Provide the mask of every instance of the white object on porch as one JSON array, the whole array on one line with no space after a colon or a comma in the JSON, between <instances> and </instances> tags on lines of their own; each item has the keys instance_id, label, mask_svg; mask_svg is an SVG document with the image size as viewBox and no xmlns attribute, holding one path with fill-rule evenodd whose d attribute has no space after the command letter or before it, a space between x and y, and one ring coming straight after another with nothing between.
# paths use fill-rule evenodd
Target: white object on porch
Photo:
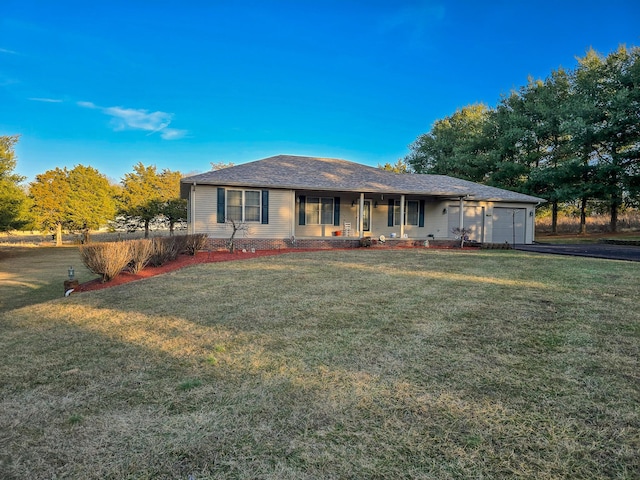
<instances>
[{"instance_id":1,"label":"white object on porch","mask_svg":"<svg viewBox=\"0 0 640 480\"><path fill-rule=\"evenodd\" d=\"M349 222L344 222L343 229L343 235L346 236L351 236L351 223Z\"/></svg>"}]
</instances>

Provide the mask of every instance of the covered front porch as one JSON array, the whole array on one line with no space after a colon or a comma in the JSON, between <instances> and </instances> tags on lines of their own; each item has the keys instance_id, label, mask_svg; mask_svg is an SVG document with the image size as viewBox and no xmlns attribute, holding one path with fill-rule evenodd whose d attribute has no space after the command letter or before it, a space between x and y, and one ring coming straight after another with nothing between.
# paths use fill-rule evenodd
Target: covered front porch
<instances>
[{"instance_id":1,"label":"covered front porch","mask_svg":"<svg viewBox=\"0 0 640 480\"><path fill-rule=\"evenodd\" d=\"M368 237L378 240L434 241L455 238L450 228L452 221L451 214L454 210L459 212L453 222L457 228L464 228L465 197L437 196L423 196L400 193L296 191L294 195L295 199L295 211L292 228L296 239L360 239Z\"/></svg>"}]
</instances>

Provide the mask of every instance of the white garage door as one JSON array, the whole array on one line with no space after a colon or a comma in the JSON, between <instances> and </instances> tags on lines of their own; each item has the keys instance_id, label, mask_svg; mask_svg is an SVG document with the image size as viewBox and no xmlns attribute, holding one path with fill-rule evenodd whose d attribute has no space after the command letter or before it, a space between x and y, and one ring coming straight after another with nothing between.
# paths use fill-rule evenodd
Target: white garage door
<instances>
[{"instance_id":1,"label":"white garage door","mask_svg":"<svg viewBox=\"0 0 640 480\"><path fill-rule=\"evenodd\" d=\"M525 244L525 228L526 208L515 208L495 207L493 210L493 228L492 243Z\"/></svg>"},{"instance_id":2,"label":"white garage door","mask_svg":"<svg viewBox=\"0 0 640 480\"><path fill-rule=\"evenodd\" d=\"M464 219L463 224L465 229L469 230L469 240L473 240L479 242L484 242L484 207L464 206ZM459 227L459 206L448 206L448 237L454 237L452 230Z\"/></svg>"}]
</instances>

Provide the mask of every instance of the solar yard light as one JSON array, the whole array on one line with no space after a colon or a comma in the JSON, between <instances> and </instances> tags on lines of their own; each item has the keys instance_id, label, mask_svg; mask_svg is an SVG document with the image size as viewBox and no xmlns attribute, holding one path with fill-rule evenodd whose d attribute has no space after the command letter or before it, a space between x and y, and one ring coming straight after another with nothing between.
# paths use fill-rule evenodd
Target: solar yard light
<instances>
[{"instance_id":1,"label":"solar yard light","mask_svg":"<svg viewBox=\"0 0 640 480\"><path fill-rule=\"evenodd\" d=\"M68 276L69 280L74 280L75 272L73 266L70 266L68 270Z\"/></svg>"}]
</instances>

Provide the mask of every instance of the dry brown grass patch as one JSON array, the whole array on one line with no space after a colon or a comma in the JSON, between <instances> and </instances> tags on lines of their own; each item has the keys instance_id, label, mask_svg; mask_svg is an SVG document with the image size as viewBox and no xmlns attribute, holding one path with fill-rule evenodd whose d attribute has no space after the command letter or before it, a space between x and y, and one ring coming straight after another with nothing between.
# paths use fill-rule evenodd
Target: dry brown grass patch
<instances>
[{"instance_id":1,"label":"dry brown grass patch","mask_svg":"<svg viewBox=\"0 0 640 480\"><path fill-rule=\"evenodd\" d=\"M634 478L640 474L637 452L640 447L639 383L640 331L634 280L640 272L640 265L600 260L537 256L515 251L460 252L351 250L296 254L196 267L139 282L14 310L0 317L0 348L5 354L1 368L0 443L6 453L0 472L8 477L159 478L542 478Z\"/></svg>"}]
</instances>

